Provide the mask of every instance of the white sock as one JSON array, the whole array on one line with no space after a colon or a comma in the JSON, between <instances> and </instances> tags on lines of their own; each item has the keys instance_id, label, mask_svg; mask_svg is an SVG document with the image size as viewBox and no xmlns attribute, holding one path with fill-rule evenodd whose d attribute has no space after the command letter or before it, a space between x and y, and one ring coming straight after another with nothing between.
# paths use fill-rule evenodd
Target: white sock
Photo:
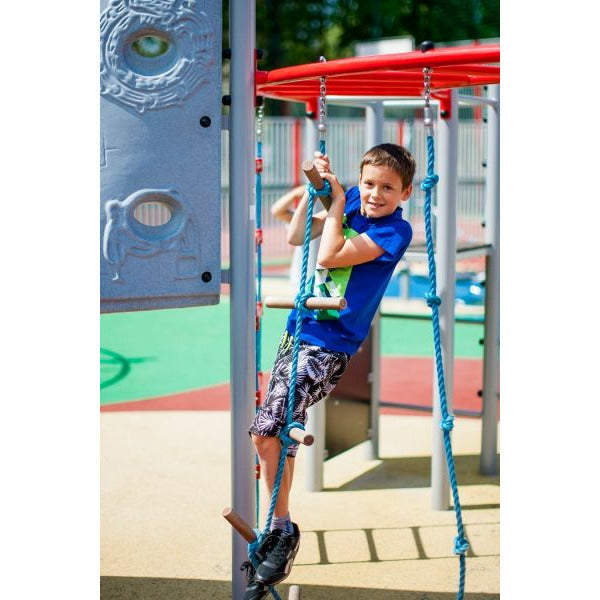
<instances>
[{"instance_id":1,"label":"white sock","mask_svg":"<svg viewBox=\"0 0 600 600\"><path fill-rule=\"evenodd\" d=\"M293 533L293 527L291 521L290 513L288 512L285 516L279 517L273 517L270 528L271 532L275 529L280 529L288 533Z\"/></svg>"}]
</instances>

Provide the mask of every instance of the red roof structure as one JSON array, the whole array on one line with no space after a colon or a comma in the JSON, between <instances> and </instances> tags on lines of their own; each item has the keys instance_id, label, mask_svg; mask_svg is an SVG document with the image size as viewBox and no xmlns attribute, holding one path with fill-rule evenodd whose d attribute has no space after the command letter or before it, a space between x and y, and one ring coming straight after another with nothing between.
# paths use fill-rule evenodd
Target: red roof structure
<instances>
[{"instance_id":1,"label":"red roof structure","mask_svg":"<svg viewBox=\"0 0 600 600\"><path fill-rule=\"evenodd\" d=\"M444 100L449 89L500 83L500 44L472 45L392 54L363 56L306 64L266 71L256 71L256 94L271 98L301 102L312 104L319 95L320 77L326 77L327 95L341 96L398 97L418 97L423 95L423 68L428 67L432 69L430 84L433 97Z\"/></svg>"}]
</instances>

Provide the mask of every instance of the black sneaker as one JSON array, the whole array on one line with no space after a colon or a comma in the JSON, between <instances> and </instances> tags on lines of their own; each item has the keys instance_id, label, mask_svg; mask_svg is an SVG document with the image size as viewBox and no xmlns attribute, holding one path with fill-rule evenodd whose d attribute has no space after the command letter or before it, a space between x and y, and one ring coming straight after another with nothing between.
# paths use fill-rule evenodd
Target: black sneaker
<instances>
[{"instance_id":1,"label":"black sneaker","mask_svg":"<svg viewBox=\"0 0 600 600\"><path fill-rule=\"evenodd\" d=\"M271 534L276 542L268 551L265 558L256 569L255 580L266 585L274 585L280 582L289 575L294 560L299 548L300 534L297 524L293 523L293 533L287 533L280 529L275 529Z\"/></svg>"},{"instance_id":2,"label":"black sneaker","mask_svg":"<svg viewBox=\"0 0 600 600\"><path fill-rule=\"evenodd\" d=\"M244 595L243 600L262 600L268 593L268 587L262 583L255 580L255 570L251 562L252 561L247 561L242 564L241 569L246 571L247 586Z\"/></svg>"}]
</instances>

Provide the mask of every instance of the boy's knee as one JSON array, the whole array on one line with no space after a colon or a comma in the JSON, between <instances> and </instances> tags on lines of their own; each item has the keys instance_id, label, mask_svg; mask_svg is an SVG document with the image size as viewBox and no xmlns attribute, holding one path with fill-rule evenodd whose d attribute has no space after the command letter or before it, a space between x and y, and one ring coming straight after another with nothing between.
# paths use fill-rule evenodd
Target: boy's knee
<instances>
[{"instance_id":1,"label":"boy's knee","mask_svg":"<svg viewBox=\"0 0 600 600\"><path fill-rule=\"evenodd\" d=\"M259 455L281 445L278 438L274 436L265 436L253 434L251 436L256 449Z\"/></svg>"}]
</instances>

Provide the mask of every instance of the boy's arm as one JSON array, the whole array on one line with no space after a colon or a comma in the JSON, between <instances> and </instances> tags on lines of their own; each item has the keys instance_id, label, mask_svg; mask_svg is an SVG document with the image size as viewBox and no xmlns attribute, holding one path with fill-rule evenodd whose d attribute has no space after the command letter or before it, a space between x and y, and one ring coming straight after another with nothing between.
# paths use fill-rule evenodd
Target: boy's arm
<instances>
[{"instance_id":1,"label":"boy's arm","mask_svg":"<svg viewBox=\"0 0 600 600\"><path fill-rule=\"evenodd\" d=\"M325 268L342 267L368 262L375 259L384 254L384 250L374 242L364 233L353 238L345 239L342 232L342 223L345 206L345 194L335 176L329 173L321 173L322 177L330 182L332 189L331 204L322 228L322 237L318 253L318 263Z\"/></svg>"},{"instance_id":2,"label":"boy's arm","mask_svg":"<svg viewBox=\"0 0 600 600\"><path fill-rule=\"evenodd\" d=\"M294 211L295 205L301 199L303 194L306 189L306 186L300 185L289 191L279 198L277 200L272 206L270 210L271 214L276 218L284 222L289 223L291 222Z\"/></svg>"},{"instance_id":3,"label":"boy's arm","mask_svg":"<svg viewBox=\"0 0 600 600\"><path fill-rule=\"evenodd\" d=\"M291 219L287 234L287 240L289 244L296 246L303 246L306 227L306 215L308 203L308 193L306 190ZM313 215L311 229L311 240L322 234L323 224L327 215L327 211L322 211Z\"/></svg>"}]
</instances>

